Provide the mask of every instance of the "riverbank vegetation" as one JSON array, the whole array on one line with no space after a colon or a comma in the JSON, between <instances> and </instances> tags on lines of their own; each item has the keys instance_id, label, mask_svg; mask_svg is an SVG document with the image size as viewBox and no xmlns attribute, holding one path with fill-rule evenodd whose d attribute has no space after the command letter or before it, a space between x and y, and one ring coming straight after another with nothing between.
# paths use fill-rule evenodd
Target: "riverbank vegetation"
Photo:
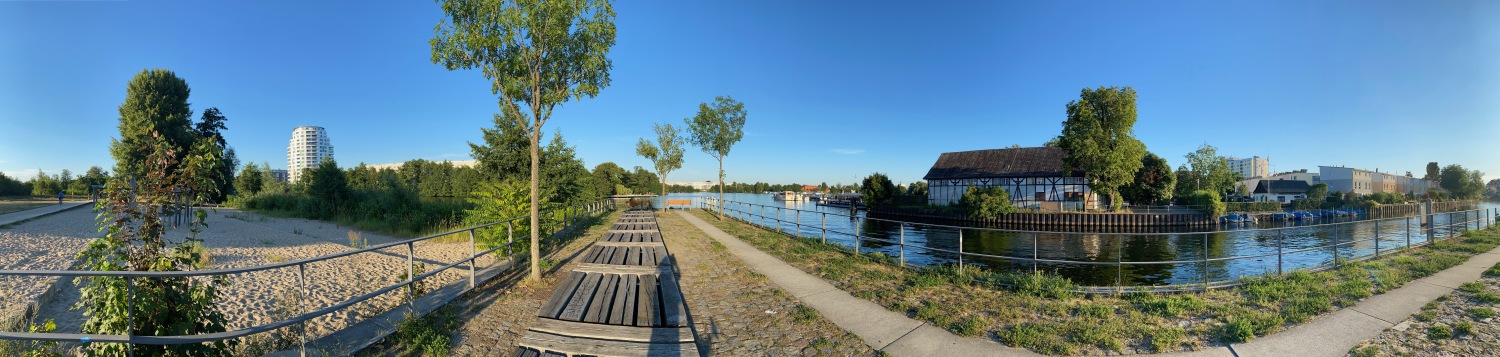
<instances>
[{"instance_id":1,"label":"riverbank vegetation","mask_svg":"<svg viewBox=\"0 0 1500 357\"><path fill-rule=\"evenodd\" d=\"M1241 286L1204 292L1172 293L1083 294L1069 279L1050 274L999 272L970 266L960 271L951 266L910 269L897 267L893 258L877 253L855 254L840 245L819 243L816 239L795 239L732 220L708 220L721 229L790 264L826 280L853 295L966 336L977 335L995 339L1007 345L1052 355L1182 351L1245 341L1285 329L1417 279L1460 264L1473 255L1500 247L1500 228L1475 231L1425 247L1398 252L1368 261L1342 262L1337 269L1318 272L1301 271L1246 279ZM711 212L694 209L693 214L712 219Z\"/></svg>"}]
</instances>

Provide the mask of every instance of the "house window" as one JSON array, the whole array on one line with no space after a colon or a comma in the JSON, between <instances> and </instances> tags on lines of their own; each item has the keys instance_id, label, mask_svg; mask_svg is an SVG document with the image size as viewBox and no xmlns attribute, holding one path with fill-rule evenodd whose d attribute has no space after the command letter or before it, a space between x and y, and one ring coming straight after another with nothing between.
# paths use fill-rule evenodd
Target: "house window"
<instances>
[{"instance_id":1,"label":"house window","mask_svg":"<svg viewBox=\"0 0 1500 357\"><path fill-rule=\"evenodd\" d=\"M1277 196L1278 200L1278 202L1286 202L1286 197L1284 196Z\"/></svg>"},{"instance_id":2,"label":"house window","mask_svg":"<svg viewBox=\"0 0 1500 357\"><path fill-rule=\"evenodd\" d=\"M1036 192L1035 195L1035 201L1046 201L1046 193L1044 192Z\"/></svg>"}]
</instances>

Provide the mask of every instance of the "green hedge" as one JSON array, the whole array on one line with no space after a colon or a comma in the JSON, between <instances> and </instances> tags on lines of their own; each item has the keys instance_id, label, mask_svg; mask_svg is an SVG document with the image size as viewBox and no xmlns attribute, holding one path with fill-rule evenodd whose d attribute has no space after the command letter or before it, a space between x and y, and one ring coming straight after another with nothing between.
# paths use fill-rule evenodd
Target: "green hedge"
<instances>
[{"instance_id":1,"label":"green hedge","mask_svg":"<svg viewBox=\"0 0 1500 357\"><path fill-rule=\"evenodd\" d=\"M1282 210L1280 202L1232 202L1230 203L1226 203L1226 210L1229 212L1248 212L1271 211L1280 211Z\"/></svg>"}]
</instances>

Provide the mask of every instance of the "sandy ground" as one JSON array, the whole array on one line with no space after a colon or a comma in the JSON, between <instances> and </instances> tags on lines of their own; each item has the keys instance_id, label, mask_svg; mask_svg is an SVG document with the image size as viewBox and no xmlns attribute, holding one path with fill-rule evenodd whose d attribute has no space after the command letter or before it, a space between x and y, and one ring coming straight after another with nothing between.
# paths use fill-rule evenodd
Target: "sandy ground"
<instances>
[{"instance_id":1,"label":"sandy ground","mask_svg":"<svg viewBox=\"0 0 1500 357\"><path fill-rule=\"evenodd\" d=\"M84 207L59 213L0 230L0 269L13 270L65 270L71 265L77 252L81 251L93 238L103 236L92 223L95 216L94 212ZM5 276L0 278L0 316L11 316L48 288L54 278L46 277L23 277Z\"/></svg>"},{"instance_id":2,"label":"sandy ground","mask_svg":"<svg viewBox=\"0 0 1500 357\"><path fill-rule=\"evenodd\" d=\"M396 282L406 271L406 245L306 265L306 281L310 294L304 299L298 299L297 266L227 276L229 285L222 288L216 305L229 319L229 329L234 330L264 324L345 301ZM198 236L209 247L215 268L248 267L328 255L353 249L349 239L351 229L328 223L302 219L269 217L228 209L209 210L206 229ZM0 231L0 267L7 269L61 268L72 262L73 255L84 247L89 239L100 236L93 223L94 213L86 208L43 218ZM310 338L335 331L399 304L405 292L398 290L314 320L307 326ZM69 310L78 298L77 288L68 283L54 301L45 304L39 316L56 320L59 332L78 332L83 318L81 311ZM415 244L415 262L424 263L428 272L467 256L470 248L466 239L457 243L422 242ZM6 306L13 305L12 301L27 301L46 288L33 280L1 284ZM429 290L465 278L468 272L466 264L428 279ZM371 245L397 241L396 238L365 232L355 232ZM185 229L177 229L168 234L169 240L180 241L190 233ZM487 256L479 261L480 268L495 261Z\"/></svg>"}]
</instances>

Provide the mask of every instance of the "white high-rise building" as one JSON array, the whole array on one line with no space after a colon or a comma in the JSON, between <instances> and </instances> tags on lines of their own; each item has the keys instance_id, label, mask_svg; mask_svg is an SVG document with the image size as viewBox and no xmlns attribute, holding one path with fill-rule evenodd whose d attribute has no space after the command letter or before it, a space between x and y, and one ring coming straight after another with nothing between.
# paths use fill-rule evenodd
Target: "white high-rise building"
<instances>
[{"instance_id":1,"label":"white high-rise building","mask_svg":"<svg viewBox=\"0 0 1500 357\"><path fill-rule=\"evenodd\" d=\"M324 128L316 126L302 126L294 128L288 149L288 182L297 182L308 169L316 168L323 159L333 159L334 151L331 142Z\"/></svg>"},{"instance_id":2,"label":"white high-rise building","mask_svg":"<svg viewBox=\"0 0 1500 357\"><path fill-rule=\"evenodd\" d=\"M1236 157L1229 157L1225 158L1231 172L1239 172L1245 179L1258 177L1263 178L1268 177L1268 168L1269 164L1268 159L1253 156L1255 157L1241 159Z\"/></svg>"}]
</instances>

